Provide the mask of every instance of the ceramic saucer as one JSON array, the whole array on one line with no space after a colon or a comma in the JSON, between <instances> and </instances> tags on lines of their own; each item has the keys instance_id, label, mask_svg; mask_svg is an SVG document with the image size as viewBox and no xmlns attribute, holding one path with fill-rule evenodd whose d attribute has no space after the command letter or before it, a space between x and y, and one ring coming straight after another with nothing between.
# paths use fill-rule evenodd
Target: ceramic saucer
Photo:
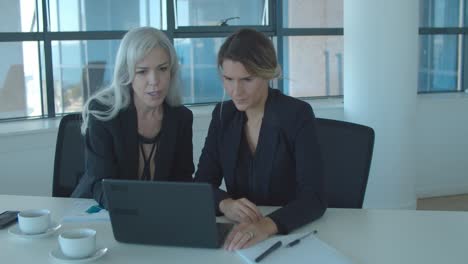
<instances>
[{"instance_id":1,"label":"ceramic saucer","mask_svg":"<svg viewBox=\"0 0 468 264\"><path fill-rule=\"evenodd\" d=\"M9 228L8 232L13 235L25 238L34 238L32 239L39 238L43 238L48 237L55 233L61 226L62 225L52 221L50 226L48 230L45 232L37 234L28 234L21 231L18 224L14 225L13 227Z\"/></svg>"},{"instance_id":2,"label":"ceramic saucer","mask_svg":"<svg viewBox=\"0 0 468 264\"><path fill-rule=\"evenodd\" d=\"M83 258L71 258L64 255L60 248L57 248L51 251L50 251L49 255L54 259L64 262L75 263L82 263L94 261L100 258L106 254L108 250L108 248L101 247L96 250L93 254L87 257Z\"/></svg>"}]
</instances>

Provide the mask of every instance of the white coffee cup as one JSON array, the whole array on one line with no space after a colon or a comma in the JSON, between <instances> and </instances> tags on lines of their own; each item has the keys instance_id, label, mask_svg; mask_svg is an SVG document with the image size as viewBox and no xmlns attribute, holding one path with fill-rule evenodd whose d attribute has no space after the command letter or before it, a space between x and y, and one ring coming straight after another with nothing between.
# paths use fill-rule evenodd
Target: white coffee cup
<instances>
[{"instance_id":1,"label":"white coffee cup","mask_svg":"<svg viewBox=\"0 0 468 264\"><path fill-rule=\"evenodd\" d=\"M35 209L31 210L25 210L18 213L18 222L19 228L23 233L28 234L37 234L46 232L49 229L51 220L50 215L50 211L45 209Z\"/></svg>"},{"instance_id":2,"label":"white coffee cup","mask_svg":"<svg viewBox=\"0 0 468 264\"><path fill-rule=\"evenodd\" d=\"M60 248L63 254L68 257L73 258L84 258L89 256L95 252L96 248L96 231L92 229L84 228L79 229L74 229L65 231L60 234L58 239Z\"/></svg>"}]
</instances>

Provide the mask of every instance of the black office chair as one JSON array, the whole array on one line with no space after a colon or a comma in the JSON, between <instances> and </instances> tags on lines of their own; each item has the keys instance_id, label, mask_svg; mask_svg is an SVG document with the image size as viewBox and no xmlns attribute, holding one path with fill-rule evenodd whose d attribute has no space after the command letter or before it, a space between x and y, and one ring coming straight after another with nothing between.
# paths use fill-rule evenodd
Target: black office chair
<instances>
[{"instance_id":1,"label":"black office chair","mask_svg":"<svg viewBox=\"0 0 468 264\"><path fill-rule=\"evenodd\" d=\"M317 118L317 136L321 149L324 165L325 193L328 199L328 207L333 208L362 208L367 184L372 157L375 133L372 128L362 125L336 120Z\"/></svg>"},{"instance_id":2,"label":"black office chair","mask_svg":"<svg viewBox=\"0 0 468 264\"><path fill-rule=\"evenodd\" d=\"M84 163L84 137L81 135L80 128L82 121L81 114L70 114L63 117L60 123L57 139L56 146L54 166L53 184L52 197L69 197L83 174L85 166Z\"/></svg>"}]
</instances>

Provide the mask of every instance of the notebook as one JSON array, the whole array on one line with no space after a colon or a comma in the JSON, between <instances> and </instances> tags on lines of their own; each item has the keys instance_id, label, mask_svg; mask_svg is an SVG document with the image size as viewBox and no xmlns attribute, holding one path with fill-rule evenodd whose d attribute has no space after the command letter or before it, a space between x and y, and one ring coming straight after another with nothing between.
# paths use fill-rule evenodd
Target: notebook
<instances>
[{"instance_id":1,"label":"notebook","mask_svg":"<svg viewBox=\"0 0 468 264\"><path fill-rule=\"evenodd\" d=\"M303 264L317 263L338 264L352 264L353 262L332 247L313 235L308 236L304 238L296 245L292 247L286 247L287 244L305 235L307 233L297 233L283 236L275 236L263 241L258 244L246 249L238 250L236 252L244 261L245 263L250 264L256 263L255 259L271 246L278 241L282 241L282 246L263 259L260 263L267 264L282 264L286 263Z\"/></svg>"}]
</instances>

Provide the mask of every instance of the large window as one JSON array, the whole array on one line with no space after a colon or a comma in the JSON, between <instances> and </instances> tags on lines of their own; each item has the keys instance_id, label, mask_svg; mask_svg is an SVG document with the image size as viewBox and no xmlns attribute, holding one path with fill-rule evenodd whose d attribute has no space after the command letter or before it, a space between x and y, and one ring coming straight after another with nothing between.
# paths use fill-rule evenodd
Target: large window
<instances>
[{"instance_id":1,"label":"large window","mask_svg":"<svg viewBox=\"0 0 468 264\"><path fill-rule=\"evenodd\" d=\"M282 24L277 27L279 45L282 45L280 54L283 68L284 76L280 86L286 94L297 97L313 97L334 96L343 94L343 25L343 0L322 0L310 1L284 0L282 7Z\"/></svg>"},{"instance_id":2,"label":"large window","mask_svg":"<svg viewBox=\"0 0 468 264\"><path fill-rule=\"evenodd\" d=\"M419 66L419 79L418 92L455 92L465 90L464 82L466 74L465 60L466 34L466 16L468 9L466 0L420 0L420 43Z\"/></svg>"},{"instance_id":3,"label":"large window","mask_svg":"<svg viewBox=\"0 0 468 264\"><path fill-rule=\"evenodd\" d=\"M101 0L97 1L75 0L3 0L0 12L0 51L3 61L0 67L0 120L30 117L53 117L61 114L81 111L84 101L96 91L110 84L112 78L115 55L122 36L131 28L141 26L151 26L164 30L174 44L181 65L182 92L184 104L194 104L218 102L223 99L224 94L216 63L216 55L225 37L241 27L253 27L271 37L278 51L278 58L283 69L283 77L271 85L293 96L304 97L342 95L343 32L342 27L342 0L240 0L236 1L226 0Z\"/></svg>"},{"instance_id":4,"label":"large window","mask_svg":"<svg viewBox=\"0 0 468 264\"><path fill-rule=\"evenodd\" d=\"M138 0L134 1L120 0L2 0L0 11L0 52L2 59L0 66L0 120L34 117L53 117L60 114L80 111L85 100L97 90L108 85L112 78L115 55L122 36L131 28L141 26L151 26L162 29L174 43L181 65L182 95L185 104L198 104L218 102L223 99L224 94L216 63L216 54L225 37L241 27L253 27L271 37L276 47L279 61L283 70L282 78L270 85L294 97L322 97L343 95L343 0ZM465 62L466 0L420 0L420 17L419 92L464 91Z\"/></svg>"}]
</instances>

